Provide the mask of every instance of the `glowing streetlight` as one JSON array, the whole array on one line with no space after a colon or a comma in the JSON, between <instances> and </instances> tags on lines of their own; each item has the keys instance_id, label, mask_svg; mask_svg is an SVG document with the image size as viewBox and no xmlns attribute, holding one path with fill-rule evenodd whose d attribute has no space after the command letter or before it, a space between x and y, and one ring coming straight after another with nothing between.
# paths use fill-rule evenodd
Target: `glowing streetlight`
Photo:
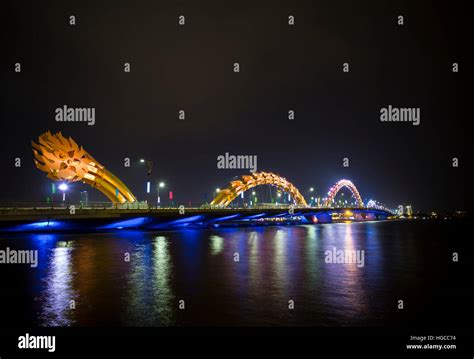
<instances>
[{"instance_id":1,"label":"glowing streetlight","mask_svg":"<svg viewBox=\"0 0 474 359\"><path fill-rule=\"evenodd\" d=\"M153 166L153 161L144 159L142 159L144 158L140 159L140 163L145 163L147 164L148 170L147 175L150 176L152 172Z\"/></svg>"},{"instance_id":2,"label":"glowing streetlight","mask_svg":"<svg viewBox=\"0 0 474 359\"><path fill-rule=\"evenodd\" d=\"M144 158L139 159L140 163L146 163L148 168L147 174L148 178L151 176L153 167L153 161L144 159ZM151 203L151 193L150 187L151 185L149 179L146 184L146 189L147 189L146 193L148 194L148 198L147 202L149 206Z\"/></svg>"},{"instance_id":3,"label":"glowing streetlight","mask_svg":"<svg viewBox=\"0 0 474 359\"><path fill-rule=\"evenodd\" d=\"M65 202L66 194L67 189L68 191L68 185L65 183L61 183L58 187L59 190L63 192L63 202Z\"/></svg>"},{"instance_id":4,"label":"glowing streetlight","mask_svg":"<svg viewBox=\"0 0 474 359\"><path fill-rule=\"evenodd\" d=\"M164 188L165 187L165 183L163 182L159 182L158 186L157 187L157 203L159 206L160 202L160 188Z\"/></svg>"},{"instance_id":5,"label":"glowing streetlight","mask_svg":"<svg viewBox=\"0 0 474 359\"><path fill-rule=\"evenodd\" d=\"M68 188L67 184L63 183L58 186L59 190L63 191L67 191L68 189Z\"/></svg>"}]
</instances>

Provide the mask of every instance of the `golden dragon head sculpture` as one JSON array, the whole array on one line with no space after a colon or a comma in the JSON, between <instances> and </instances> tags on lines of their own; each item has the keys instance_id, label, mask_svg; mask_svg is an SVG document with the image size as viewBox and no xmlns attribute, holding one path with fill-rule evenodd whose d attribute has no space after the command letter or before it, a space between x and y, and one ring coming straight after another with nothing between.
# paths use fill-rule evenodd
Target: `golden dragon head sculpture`
<instances>
[{"instance_id":1,"label":"golden dragon head sculpture","mask_svg":"<svg viewBox=\"0 0 474 359\"><path fill-rule=\"evenodd\" d=\"M112 174L102 165L93 158L83 147L78 145L71 137L67 138L63 136L60 132L53 134L48 131L38 137L38 143L32 142L34 157L34 161L37 168L47 173L47 177L56 181L65 181L69 182L82 181L96 188L109 198L112 202L116 203L135 202L136 198L122 181Z\"/></svg>"}]
</instances>

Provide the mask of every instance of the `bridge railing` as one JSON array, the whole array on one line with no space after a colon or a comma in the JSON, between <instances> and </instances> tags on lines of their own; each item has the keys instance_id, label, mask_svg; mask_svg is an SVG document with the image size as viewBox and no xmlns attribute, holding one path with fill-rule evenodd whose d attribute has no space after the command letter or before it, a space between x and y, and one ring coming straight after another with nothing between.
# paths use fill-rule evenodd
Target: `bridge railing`
<instances>
[{"instance_id":1,"label":"bridge railing","mask_svg":"<svg viewBox=\"0 0 474 359\"><path fill-rule=\"evenodd\" d=\"M178 204L177 206L158 206L144 202L126 203L122 204L107 202L95 202L91 201L85 202L60 201L56 202L34 201L22 201L18 202L0 202L0 213L5 214L9 212L14 212L32 210L70 210L72 205L77 210L131 210L176 210L182 207ZM231 206L215 206L206 204L199 206L182 206L187 209L204 210L240 210L245 211L258 210L291 209L290 205L286 204L278 204L280 205L270 204L243 207ZM323 208L332 209L362 209L354 206L335 207L333 206L328 207L316 206L312 207L295 206L291 207L296 210L301 209L319 209ZM366 209L375 209L382 210L396 214L391 210L379 207L372 207Z\"/></svg>"},{"instance_id":2,"label":"bridge railing","mask_svg":"<svg viewBox=\"0 0 474 359\"><path fill-rule=\"evenodd\" d=\"M17 210L37 210L70 209L71 205L76 209L90 209L97 210L104 209L102 210L113 209L147 209L152 208L145 202L119 204L115 204L110 202L83 202L61 201L56 202L34 201L21 201L17 202L0 202L0 211Z\"/></svg>"},{"instance_id":3,"label":"bridge railing","mask_svg":"<svg viewBox=\"0 0 474 359\"><path fill-rule=\"evenodd\" d=\"M44 201L17 201L13 202L0 202L0 212L31 210L69 210L73 205L76 210L80 209L83 210L158 210L178 210L182 205L170 206L158 206L154 204L148 204L147 202L121 203L102 202L90 201L86 202L68 201L58 201L53 203ZM183 206L187 209L199 209L212 208L208 206ZM217 209L220 207L214 206L213 209Z\"/></svg>"},{"instance_id":4,"label":"bridge railing","mask_svg":"<svg viewBox=\"0 0 474 359\"><path fill-rule=\"evenodd\" d=\"M145 202L125 203L97 202L79 202L65 201L50 203L52 202L30 201L23 201L19 202L0 202L0 211L13 210L30 210L63 209L69 209L72 205L76 209L108 210L113 209L127 210L148 209L179 209L182 205L170 206L164 206L150 205ZM203 205L198 206L182 206L187 209L217 209L221 210L244 209L284 209L291 207L288 205L263 205L243 207L231 206ZM307 208L303 207L295 206L292 208Z\"/></svg>"}]
</instances>

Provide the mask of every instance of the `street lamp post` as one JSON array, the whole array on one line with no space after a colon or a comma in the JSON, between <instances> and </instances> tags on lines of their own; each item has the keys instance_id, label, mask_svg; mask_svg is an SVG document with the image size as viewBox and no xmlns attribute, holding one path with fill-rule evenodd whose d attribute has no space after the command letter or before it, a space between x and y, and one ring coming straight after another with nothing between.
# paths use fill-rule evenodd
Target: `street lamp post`
<instances>
[{"instance_id":1,"label":"street lamp post","mask_svg":"<svg viewBox=\"0 0 474 359\"><path fill-rule=\"evenodd\" d=\"M145 163L145 161L148 167L147 175L150 176L152 172L153 166L153 161L150 160L140 159L140 163Z\"/></svg>"},{"instance_id":2,"label":"street lamp post","mask_svg":"<svg viewBox=\"0 0 474 359\"><path fill-rule=\"evenodd\" d=\"M147 175L148 177L147 185L148 203L148 207L151 204L150 183L149 179L152 173L153 166L153 162L150 160L146 160L142 158L141 160L140 158L140 163L146 163L148 167Z\"/></svg>"},{"instance_id":3,"label":"street lamp post","mask_svg":"<svg viewBox=\"0 0 474 359\"><path fill-rule=\"evenodd\" d=\"M160 188L164 188L165 187L165 183L164 182L160 182L157 187L157 206L161 205L160 204Z\"/></svg>"},{"instance_id":4,"label":"street lamp post","mask_svg":"<svg viewBox=\"0 0 474 359\"><path fill-rule=\"evenodd\" d=\"M313 194L314 190L314 187L310 187L309 191L311 195ZM314 206L314 198L312 195L311 199L311 206Z\"/></svg>"},{"instance_id":5,"label":"street lamp post","mask_svg":"<svg viewBox=\"0 0 474 359\"><path fill-rule=\"evenodd\" d=\"M68 185L65 183L61 183L63 184L60 184L58 188L59 188L60 192L61 190L63 194L62 202L63 200L63 204L64 204L66 197L66 192L68 189Z\"/></svg>"}]
</instances>

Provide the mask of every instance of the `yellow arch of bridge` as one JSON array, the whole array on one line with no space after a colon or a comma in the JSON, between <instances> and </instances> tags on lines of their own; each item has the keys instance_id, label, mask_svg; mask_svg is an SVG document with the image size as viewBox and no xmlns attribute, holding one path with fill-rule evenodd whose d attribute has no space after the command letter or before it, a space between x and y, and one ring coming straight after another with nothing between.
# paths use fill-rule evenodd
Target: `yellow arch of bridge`
<instances>
[{"instance_id":1,"label":"yellow arch of bridge","mask_svg":"<svg viewBox=\"0 0 474 359\"><path fill-rule=\"evenodd\" d=\"M269 172L259 172L248 175L244 175L241 180L232 181L228 187L219 191L217 195L211 203L211 205L226 206L228 205L243 192L260 185L272 185L280 189L285 192L290 194L296 204L302 206L307 206L307 202L295 186L284 178L276 174Z\"/></svg>"}]
</instances>

